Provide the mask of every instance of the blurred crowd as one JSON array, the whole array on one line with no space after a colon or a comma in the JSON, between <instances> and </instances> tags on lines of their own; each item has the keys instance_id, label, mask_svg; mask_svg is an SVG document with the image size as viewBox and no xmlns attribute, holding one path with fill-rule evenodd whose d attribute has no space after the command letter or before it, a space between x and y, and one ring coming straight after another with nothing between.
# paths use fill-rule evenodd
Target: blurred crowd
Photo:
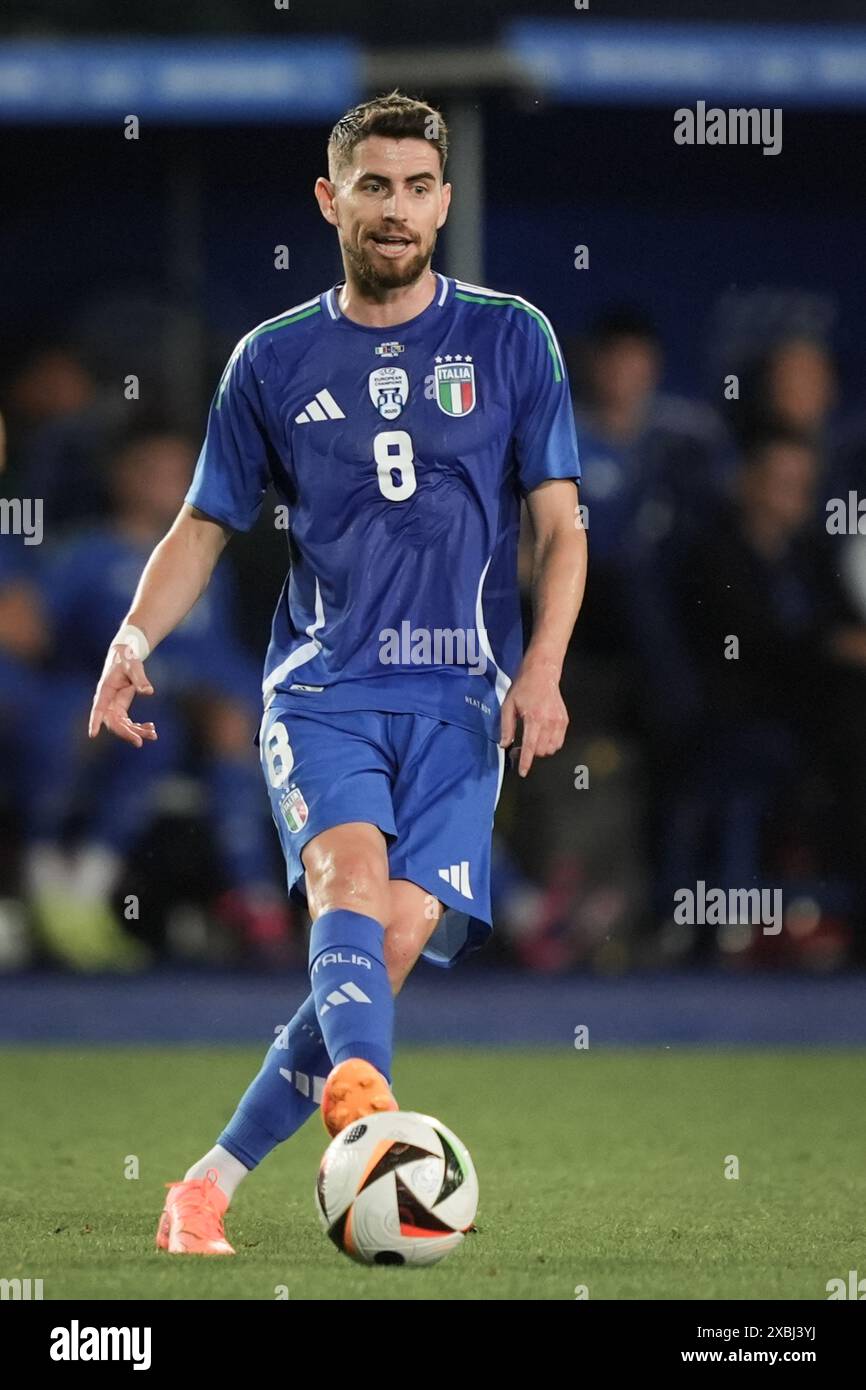
<instances>
[{"instance_id":1,"label":"blurred crowd","mask_svg":"<svg viewBox=\"0 0 866 1390\"><path fill-rule=\"evenodd\" d=\"M108 645L127 611L146 560L177 514L192 477L199 442L167 420L130 419L129 408L102 394L80 358L64 346L37 351L8 385L3 405L8 437L7 496L41 500L41 537L5 534L0 545L0 725L6 855L0 869L6 902L5 953L15 959L37 955L81 969L136 969L162 956L197 955L272 964L302 959L299 928L288 905L253 742L261 716L261 662L266 632L256 649L231 563L219 566L209 587L182 625L161 644L147 664L155 691L145 716L157 725L158 741L142 751L104 735L91 744L86 719Z\"/></svg>"},{"instance_id":2,"label":"blurred crowd","mask_svg":"<svg viewBox=\"0 0 866 1390\"><path fill-rule=\"evenodd\" d=\"M515 808L515 824L552 829L532 836L527 863L541 867L546 910L517 937L517 955L541 969L563 969L583 961L614 970L638 963L715 962L828 969L865 959L866 895L862 852L866 791L866 515L860 535L853 510L866 452L866 421L841 410L837 371L829 341L784 321L727 367L712 401L687 400L664 392L665 352L650 319L638 309L621 306L601 315L584 338L568 345L577 412L590 557L588 592L565 674L572 783L545 768ZM699 883L721 890L781 889L785 912L783 933L770 936L741 909L719 924L678 921L674 895ZM830 524L845 503L847 527Z\"/></svg>"},{"instance_id":3,"label":"blurred crowd","mask_svg":"<svg viewBox=\"0 0 866 1390\"><path fill-rule=\"evenodd\" d=\"M528 780L506 777L497 821L494 880L496 934L486 957L542 971L711 962L832 967L865 958L866 892L862 854L866 815L866 523L857 533L856 493L865 468L866 422L843 411L831 343L785 325L725 377L712 400L691 400L665 392L665 352L650 318L635 306L612 307L566 347L575 397L590 557L587 597L564 671L563 690L572 721L563 753L537 763ZM142 750L86 734L87 713L107 645L128 607L144 562L177 513L190 479L201 438L175 420L155 418L108 387L75 344L38 343L0 380L0 499L40 499L39 537L5 526L0 546L0 969L49 961L80 969L129 969L177 959L279 965L304 961L304 923L286 900L283 871L253 742L260 715L260 670L271 612L288 562L284 536L267 520L231 546L204 598L147 663L157 694L146 703L160 740ZM700 882L725 889L782 888L785 930L775 939L744 920L708 926L677 921L673 895ZM527 534L520 563L529 624L531 541ZM846 506L847 526L827 527L832 498Z\"/></svg>"}]
</instances>

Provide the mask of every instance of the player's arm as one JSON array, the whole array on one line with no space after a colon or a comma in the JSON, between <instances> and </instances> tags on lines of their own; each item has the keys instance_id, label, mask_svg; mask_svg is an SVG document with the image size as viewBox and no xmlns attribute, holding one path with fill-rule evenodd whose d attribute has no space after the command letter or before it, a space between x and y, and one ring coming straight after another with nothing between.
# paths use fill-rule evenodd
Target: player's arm
<instances>
[{"instance_id":1,"label":"player's arm","mask_svg":"<svg viewBox=\"0 0 866 1390\"><path fill-rule=\"evenodd\" d=\"M252 340L249 334L238 343L227 364L210 407L206 437L186 501L170 531L156 547L142 575L131 609L108 653L91 712L89 734L94 738L103 724L120 737L138 747L157 736L152 724L131 721L128 711L135 694L153 694L143 663L150 651L183 620L207 586L215 566L230 536L237 530L249 530L259 514L270 475L271 444L261 390L269 366L266 359L246 350Z\"/></svg>"},{"instance_id":2,"label":"player's arm","mask_svg":"<svg viewBox=\"0 0 866 1390\"><path fill-rule=\"evenodd\" d=\"M529 313L519 312L512 323L520 336L514 342L517 388L514 433L517 481L526 501L533 533L532 594L534 618L532 637L520 667L504 701L501 714L501 744L507 748L514 740L518 718L523 723L518 771L526 777L535 756L545 756L561 749L569 719L558 688L565 654L583 597L587 558L586 535L579 517L576 484L581 474L568 375L562 353L552 328L539 309L523 304Z\"/></svg>"},{"instance_id":3,"label":"player's arm","mask_svg":"<svg viewBox=\"0 0 866 1390\"><path fill-rule=\"evenodd\" d=\"M535 756L546 756L561 749L569 719L559 688L565 655L582 602L586 580L587 560L586 532L579 520L576 484L569 479L550 479L529 492L526 500L534 536L532 578L533 632L519 670L502 705L500 746L507 747L514 741L518 717L522 722L522 742L518 770L525 777Z\"/></svg>"},{"instance_id":4,"label":"player's arm","mask_svg":"<svg viewBox=\"0 0 866 1390\"><path fill-rule=\"evenodd\" d=\"M137 747L157 737L153 723L138 723L129 718L129 709L135 694L150 695L154 690L144 670L144 659L185 618L207 586L220 555L232 533L231 528L216 521L186 502L168 533L155 548L143 572L131 608L109 649L94 699L89 722L89 737L95 738L103 724L113 733Z\"/></svg>"}]
</instances>

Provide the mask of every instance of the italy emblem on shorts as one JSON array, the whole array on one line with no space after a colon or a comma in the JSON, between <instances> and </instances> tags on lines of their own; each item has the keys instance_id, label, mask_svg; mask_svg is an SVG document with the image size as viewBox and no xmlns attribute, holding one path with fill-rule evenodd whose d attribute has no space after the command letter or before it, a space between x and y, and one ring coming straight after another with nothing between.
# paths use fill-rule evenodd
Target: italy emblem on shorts
<instances>
[{"instance_id":1,"label":"italy emblem on shorts","mask_svg":"<svg viewBox=\"0 0 866 1390\"><path fill-rule=\"evenodd\" d=\"M462 416L471 412L476 404L475 369L470 356L448 355L436 358L435 373L435 387L437 404L444 413L453 416Z\"/></svg>"},{"instance_id":2,"label":"italy emblem on shorts","mask_svg":"<svg viewBox=\"0 0 866 1390\"><path fill-rule=\"evenodd\" d=\"M281 798L280 807L290 833L294 834L299 832L307 822L309 813L307 804L299 788L295 785Z\"/></svg>"}]
</instances>

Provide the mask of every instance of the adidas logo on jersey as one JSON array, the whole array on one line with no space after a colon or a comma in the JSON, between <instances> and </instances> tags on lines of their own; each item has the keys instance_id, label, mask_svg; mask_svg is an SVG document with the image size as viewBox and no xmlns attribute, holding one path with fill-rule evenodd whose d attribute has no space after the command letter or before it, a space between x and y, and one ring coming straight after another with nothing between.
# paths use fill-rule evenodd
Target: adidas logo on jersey
<instances>
[{"instance_id":1,"label":"adidas logo on jersey","mask_svg":"<svg viewBox=\"0 0 866 1390\"><path fill-rule=\"evenodd\" d=\"M469 878L469 862L462 860L460 864L454 864L447 868L443 868L438 871L440 877L463 896L469 899L473 899Z\"/></svg>"},{"instance_id":2,"label":"adidas logo on jersey","mask_svg":"<svg viewBox=\"0 0 866 1390\"><path fill-rule=\"evenodd\" d=\"M294 419L297 424L317 422L329 419L333 420L346 418L344 413L327 389L319 390L316 395Z\"/></svg>"},{"instance_id":3,"label":"adidas logo on jersey","mask_svg":"<svg viewBox=\"0 0 866 1390\"><path fill-rule=\"evenodd\" d=\"M334 990L326 996L327 1001L319 1011L319 1018L332 1007L351 1002L366 1003L371 1004L371 1000L362 989L352 981L347 981L340 988Z\"/></svg>"}]
</instances>

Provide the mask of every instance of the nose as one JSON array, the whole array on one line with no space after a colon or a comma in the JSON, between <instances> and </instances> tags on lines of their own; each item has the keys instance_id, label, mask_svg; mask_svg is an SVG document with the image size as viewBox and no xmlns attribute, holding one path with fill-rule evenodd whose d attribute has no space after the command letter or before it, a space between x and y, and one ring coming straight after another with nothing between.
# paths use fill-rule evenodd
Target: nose
<instances>
[{"instance_id":1,"label":"nose","mask_svg":"<svg viewBox=\"0 0 866 1390\"><path fill-rule=\"evenodd\" d=\"M393 189L389 196L384 200L383 209L383 215L386 220L398 222L402 225L405 221L406 203L406 193L400 189Z\"/></svg>"}]
</instances>

